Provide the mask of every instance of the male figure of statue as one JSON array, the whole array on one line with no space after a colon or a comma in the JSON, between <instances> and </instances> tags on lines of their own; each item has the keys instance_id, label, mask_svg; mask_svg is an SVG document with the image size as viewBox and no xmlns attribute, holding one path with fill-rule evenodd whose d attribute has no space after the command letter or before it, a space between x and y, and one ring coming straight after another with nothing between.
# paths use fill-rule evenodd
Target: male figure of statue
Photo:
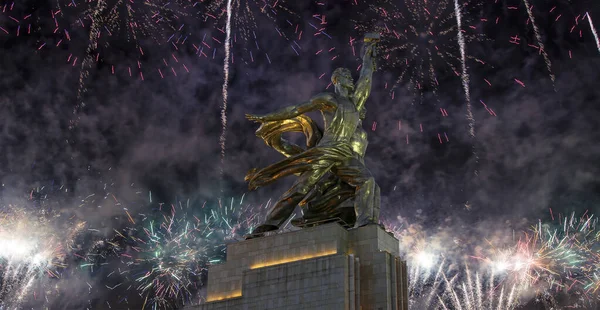
<instances>
[{"instance_id":1,"label":"male figure of statue","mask_svg":"<svg viewBox=\"0 0 600 310\"><path fill-rule=\"evenodd\" d=\"M260 234L278 229L291 215L296 205L304 206L307 195L329 171L345 182L355 188L354 207L356 215L355 227L377 222L379 210L379 191L374 179L364 164L363 158L368 144L366 131L362 128L362 119L366 110L364 106L371 91L372 75L376 68L375 61L376 46L380 36L368 33L365 37L365 45L360 77L355 86L350 70L343 68L335 69L331 78L336 93L322 93L313 97L307 102L262 116L246 115L248 119L261 123L287 120L312 111L320 111L324 119L324 131L322 137L316 146L296 155L287 158L262 170L251 172L246 178L249 182L249 188L254 189L268 184L281 177L293 174L300 175L295 183L279 200L268 213L266 221L254 230L252 234Z\"/></svg>"}]
</instances>

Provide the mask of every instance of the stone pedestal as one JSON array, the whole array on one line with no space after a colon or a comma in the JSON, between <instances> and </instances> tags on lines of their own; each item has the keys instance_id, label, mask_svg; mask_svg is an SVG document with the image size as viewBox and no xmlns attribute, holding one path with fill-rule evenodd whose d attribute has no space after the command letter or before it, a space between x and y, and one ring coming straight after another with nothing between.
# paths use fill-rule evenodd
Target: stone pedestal
<instances>
[{"instance_id":1,"label":"stone pedestal","mask_svg":"<svg viewBox=\"0 0 600 310\"><path fill-rule=\"evenodd\" d=\"M408 309L408 285L406 265L399 257L399 241L376 225L369 225L357 229L347 230L334 223L291 232L248 240L228 245L226 263L209 267L206 302L200 305L187 307L186 309L207 310L238 309L242 310L289 309L404 310Z\"/></svg>"}]
</instances>

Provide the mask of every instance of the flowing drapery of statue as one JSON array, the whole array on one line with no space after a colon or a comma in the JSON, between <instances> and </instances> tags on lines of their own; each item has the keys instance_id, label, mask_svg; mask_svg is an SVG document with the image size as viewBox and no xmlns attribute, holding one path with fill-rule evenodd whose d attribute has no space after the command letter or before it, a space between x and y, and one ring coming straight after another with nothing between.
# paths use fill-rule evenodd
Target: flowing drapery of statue
<instances>
[{"instance_id":1,"label":"flowing drapery of statue","mask_svg":"<svg viewBox=\"0 0 600 310\"><path fill-rule=\"evenodd\" d=\"M350 225L357 227L378 222L380 203L380 190L373 177L364 164L364 158L368 143L366 131L362 127L362 122L366 114L365 104L370 94L373 73L376 69L376 50L379 34L366 34L364 39L363 60L359 78L356 85L348 68L337 68L330 77L336 92L321 93L298 105L290 106L281 110L262 116L247 114L248 119L261 124L256 133L265 143L284 155L285 159L261 169L253 169L245 176L251 190L265 186L285 176L295 175L297 179L292 186L271 208L264 223L253 231L254 236L279 229L292 215L296 206L301 206L303 217L293 220L292 224L299 226L334 219L340 219ZM282 135L287 132L303 132L306 137L306 149L285 140ZM322 129L305 113L314 111L321 111L324 125Z\"/></svg>"}]
</instances>

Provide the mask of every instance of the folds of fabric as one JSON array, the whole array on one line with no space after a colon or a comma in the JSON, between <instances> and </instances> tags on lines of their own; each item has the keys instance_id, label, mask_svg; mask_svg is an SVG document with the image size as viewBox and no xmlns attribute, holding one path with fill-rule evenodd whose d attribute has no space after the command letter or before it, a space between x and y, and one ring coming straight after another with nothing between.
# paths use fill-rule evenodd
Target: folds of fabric
<instances>
[{"instance_id":1,"label":"folds of fabric","mask_svg":"<svg viewBox=\"0 0 600 310\"><path fill-rule=\"evenodd\" d=\"M301 115L297 117L280 121L266 122L262 124L256 132L257 137L261 138L265 143L285 156L289 157L303 152L305 149L295 144L290 142L282 137L283 133L294 132L303 132L306 138L306 149L311 148L317 145L322 136L322 131L314 121L309 117L305 115Z\"/></svg>"},{"instance_id":2,"label":"folds of fabric","mask_svg":"<svg viewBox=\"0 0 600 310\"><path fill-rule=\"evenodd\" d=\"M245 176L249 184L249 188L253 189L268 185L283 177L291 175L299 175L305 172L318 169L329 169L355 155L348 143L338 142L321 143L322 131L316 123L309 116L301 115L291 119L263 123L256 132L257 137L261 138L265 143L287 158L261 169L253 169ZM314 190L309 193L300 204L304 212L303 221L317 221L323 219L340 217L351 225L355 220L353 204L353 199L355 188L343 182L335 175L328 173L326 177L318 183ZM283 134L291 132L302 132L306 138L306 149L283 138Z\"/></svg>"},{"instance_id":3,"label":"folds of fabric","mask_svg":"<svg viewBox=\"0 0 600 310\"><path fill-rule=\"evenodd\" d=\"M253 189L267 185L283 177L295 174L300 174L312 170L328 169L345 160L353 156L353 152L349 143L335 142L316 146L305 151L286 158L278 162L259 170L250 171L246 178L249 183L249 188Z\"/></svg>"}]
</instances>

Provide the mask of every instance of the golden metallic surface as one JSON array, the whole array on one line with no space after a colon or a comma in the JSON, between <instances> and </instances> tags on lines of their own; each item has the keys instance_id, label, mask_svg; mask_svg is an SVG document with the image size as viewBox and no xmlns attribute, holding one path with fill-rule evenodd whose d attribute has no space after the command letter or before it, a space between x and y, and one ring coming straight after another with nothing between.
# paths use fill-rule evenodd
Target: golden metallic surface
<instances>
[{"instance_id":1,"label":"golden metallic surface","mask_svg":"<svg viewBox=\"0 0 600 310\"><path fill-rule=\"evenodd\" d=\"M368 169L364 165L364 156L368 145L367 134L362 127L362 120L365 114L364 106L371 91L371 83L372 75L376 68L375 57L378 35L366 35L360 78L355 86L349 69L339 68L332 73L332 80L335 86L335 93L320 93L304 103L262 116L247 114L246 117L250 120L262 123L256 135L287 158L260 170L254 169L247 174L246 179L251 190L267 185L283 177L293 174L299 176L294 184L271 209L264 224L258 227L253 233L260 233L278 228L289 218L297 204L301 206L305 214L304 220L324 219L334 216L351 201L354 209L354 223L355 227L378 222L380 198L379 188ZM283 139L281 134L292 131L304 133L307 139L307 146L306 150ZM311 119L304 114L313 111L320 111L323 117L325 129L321 131Z\"/></svg>"},{"instance_id":2,"label":"golden metallic surface","mask_svg":"<svg viewBox=\"0 0 600 310\"><path fill-rule=\"evenodd\" d=\"M236 291L225 294L218 295L212 296L208 296L206 301L208 302L221 301L229 299L238 298L242 296L242 294L241 289L240 291Z\"/></svg>"},{"instance_id":3,"label":"golden metallic surface","mask_svg":"<svg viewBox=\"0 0 600 310\"><path fill-rule=\"evenodd\" d=\"M300 115L294 118L278 121L266 122L262 124L256 132L257 136L265 141L265 143L287 157L298 154L304 151L305 149L282 138L282 135L287 132L303 132L306 137L306 147L310 148L315 146L322 136L322 132L315 122L310 118L304 115Z\"/></svg>"},{"instance_id":4,"label":"golden metallic surface","mask_svg":"<svg viewBox=\"0 0 600 310\"><path fill-rule=\"evenodd\" d=\"M320 252L307 254L303 255L294 256L281 259L263 262L257 263L250 266L250 269L256 269L268 267L283 264L290 263L298 261L327 256L337 254L337 249L332 249L330 250L324 250Z\"/></svg>"}]
</instances>

